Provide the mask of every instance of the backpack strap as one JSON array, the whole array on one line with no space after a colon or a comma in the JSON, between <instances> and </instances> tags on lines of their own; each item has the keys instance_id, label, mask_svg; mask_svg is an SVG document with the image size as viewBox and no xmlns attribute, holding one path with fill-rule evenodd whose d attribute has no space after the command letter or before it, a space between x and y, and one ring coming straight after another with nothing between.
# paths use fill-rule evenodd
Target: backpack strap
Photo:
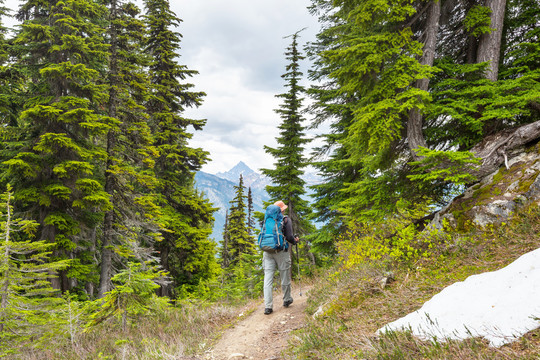
<instances>
[{"instance_id":1,"label":"backpack strap","mask_svg":"<svg viewBox=\"0 0 540 360\"><path fill-rule=\"evenodd\" d=\"M275 245L276 249L279 249L281 247L280 240L280 236L282 232L282 229L280 229L280 225L278 224L278 220L279 214L277 213L273 216L274 222L274 237Z\"/></svg>"}]
</instances>

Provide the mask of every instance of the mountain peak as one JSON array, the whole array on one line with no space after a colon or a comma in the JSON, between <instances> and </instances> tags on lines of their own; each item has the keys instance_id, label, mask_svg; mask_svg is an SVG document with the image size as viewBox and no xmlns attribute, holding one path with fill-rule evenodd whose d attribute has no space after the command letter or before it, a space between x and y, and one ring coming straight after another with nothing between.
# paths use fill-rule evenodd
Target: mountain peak
<instances>
[{"instance_id":1,"label":"mountain peak","mask_svg":"<svg viewBox=\"0 0 540 360\"><path fill-rule=\"evenodd\" d=\"M217 173L215 176L224 179L228 180L238 185L240 174L243 178L244 187L248 187L264 189L268 184L269 180L264 176L251 169L251 168L242 161L241 161L231 169L229 171Z\"/></svg>"},{"instance_id":2,"label":"mountain peak","mask_svg":"<svg viewBox=\"0 0 540 360\"><path fill-rule=\"evenodd\" d=\"M238 164L233 167L230 171L243 171L254 172L251 168L242 161L241 160Z\"/></svg>"},{"instance_id":3,"label":"mountain peak","mask_svg":"<svg viewBox=\"0 0 540 360\"><path fill-rule=\"evenodd\" d=\"M245 178L246 176L250 176L255 174L257 173L253 170L247 165L242 161L240 161L240 162L227 172L221 172L216 174L216 176L230 180L234 182L238 181L240 175L241 175Z\"/></svg>"}]
</instances>

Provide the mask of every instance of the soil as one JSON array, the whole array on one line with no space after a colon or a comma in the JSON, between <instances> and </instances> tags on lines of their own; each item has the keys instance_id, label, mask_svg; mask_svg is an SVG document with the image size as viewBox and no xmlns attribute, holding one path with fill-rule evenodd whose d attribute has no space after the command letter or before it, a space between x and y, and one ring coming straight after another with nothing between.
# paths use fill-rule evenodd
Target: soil
<instances>
[{"instance_id":1,"label":"soil","mask_svg":"<svg viewBox=\"0 0 540 360\"><path fill-rule=\"evenodd\" d=\"M285 359L284 350L286 349L291 332L304 326L307 291L303 291L300 297L300 289L294 289L293 283L293 303L287 308L282 306L281 296L280 292L274 292L274 312L269 315L264 315L264 305L261 301L244 319L238 322L232 327L226 330L213 348L204 355L203 360L234 360L241 359L264 360L274 360Z\"/></svg>"}]
</instances>

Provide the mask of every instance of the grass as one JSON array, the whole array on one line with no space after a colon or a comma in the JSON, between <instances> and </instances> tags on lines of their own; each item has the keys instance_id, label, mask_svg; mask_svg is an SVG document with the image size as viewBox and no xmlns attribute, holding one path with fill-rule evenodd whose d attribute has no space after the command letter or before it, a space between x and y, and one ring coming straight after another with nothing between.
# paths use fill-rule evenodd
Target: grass
<instances>
[{"instance_id":1,"label":"grass","mask_svg":"<svg viewBox=\"0 0 540 360\"><path fill-rule=\"evenodd\" d=\"M157 311L149 316L133 319L125 332L122 331L119 323L115 321L108 321L87 332L80 331L73 344L65 338L56 338L49 348L37 350L27 349L13 359L41 360L46 359L86 360L105 359L155 360L160 359L196 359L193 354L203 353L212 346L214 341L224 329L239 320L239 313L247 314L253 307L253 301L236 305L210 304L200 302L196 303L184 302L164 311Z\"/></svg>"},{"instance_id":2,"label":"grass","mask_svg":"<svg viewBox=\"0 0 540 360\"><path fill-rule=\"evenodd\" d=\"M476 229L468 234L456 233L447 242L438 245L430 257L419 260L412 264L395 264L389 269L388 264L374 261L360 264L355 268L346 270L336 267L328 271L325 281L319 281L311 293L307 310L309 315L306 326L295 333L290 342L288 357L292 359L479 359L540 359L540 330L531 331L518 341L498 348L490 347L485 339L474 338L463 341L447 341L443 342L423 341L412 336L410 332L393 332L380 336L376 336L377 329L421 307L423 303L452 283L463 280L471 275L502 268L523 254L540 247L540 208L531 207L516 215L512 223L486 229ZM378 282L390 269L393 273L394 281L383 289ZM319 310L319 316L313 316Z\"/></svg>"}]
</instances>

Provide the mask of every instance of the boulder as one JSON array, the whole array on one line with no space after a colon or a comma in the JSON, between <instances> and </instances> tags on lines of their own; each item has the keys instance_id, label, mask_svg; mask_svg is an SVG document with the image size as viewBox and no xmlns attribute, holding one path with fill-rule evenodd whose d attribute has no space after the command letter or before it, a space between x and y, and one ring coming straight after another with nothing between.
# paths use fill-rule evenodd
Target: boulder
<instances>
[{"instance_id":1,"label":"boulder","mask_svg":"<svg viewBox=\"0 0 540 360\"><path fill-rule=\"evenodd\" d=\"M523 206L540 202L540 144L537 143L521 152L508 162L508 166L503 166L497 171L485 177L475 184L465 189L461 195L453 199L453 201L439 211L434 217L429 226L434 228L441 229L445 223L457 229L465 229L469 226L474 225L484 227L491 224L498 224L508 221L516 210Z\"/></svg>"}]
</instances>

